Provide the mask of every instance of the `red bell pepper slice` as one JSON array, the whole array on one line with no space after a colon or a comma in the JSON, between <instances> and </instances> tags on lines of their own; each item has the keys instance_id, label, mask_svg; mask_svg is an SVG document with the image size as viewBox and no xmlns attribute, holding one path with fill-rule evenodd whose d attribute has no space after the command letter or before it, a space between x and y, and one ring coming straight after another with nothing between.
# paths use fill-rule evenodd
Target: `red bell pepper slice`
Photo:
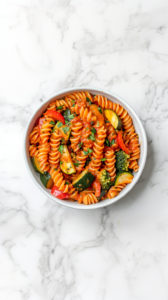
<instances>
[{"instance_id":1,"label":"red bell pepper slice","mask_svg":"<svg viewBox=\"0 0 168 300\"><path fill-rule=\"evenodd\" d=\"M126 146L124 143L123 139L123 135L122 131L118 131L117 135L117 139L119 147L127 154L130 155L131 153L130 149L127 147Z\"/></svg>"},{"instance_id":2,"label":"red bell pepper slice","mask_svg":"<svg viewBox=\"0 0 168 300\"><path fill-rule=\"evenodd\" d=\"M58 112L53 110L47 110L47 113L46 111L45 116L47 116L52 117L56 122L56 120L62 122L64 124L65 124L65 120L63 116Z\"/></svg>"},{"instance_id":3,"label":"red bell pepper slice","mask_svg":"<svg viewBox=\"0 0 168 300\"><path fill-rule=\"evenodd\" d=\"M99 181L97 180L99 179L95 179L95 180L92 185L94 190L95 190L95 196L98 197L100 196L101 190L101 186Z\"/></svg>"},{"instance_id":4,"label":"red bell pepper slice","mask_svg":"<svg viewBox=\"0 0 168 300\"><path fill-rule=\"evenodd\" d=\"M68 193L64 193L61 191L55 186L53 186L51 190L51 194L56 197L62 200L62 199L69 198L70 195Z\"/></svg>"},{"instance_id":5,"label":"red bell pepper slice","mask_svg":"<svg viewBox=\"0 0 168 300\"><path fill-rule=\"evenodd\" d=\"M40 118L38 118L35 123L35 125L36 127L39 123Z\"/></svg>"}]
</instances>

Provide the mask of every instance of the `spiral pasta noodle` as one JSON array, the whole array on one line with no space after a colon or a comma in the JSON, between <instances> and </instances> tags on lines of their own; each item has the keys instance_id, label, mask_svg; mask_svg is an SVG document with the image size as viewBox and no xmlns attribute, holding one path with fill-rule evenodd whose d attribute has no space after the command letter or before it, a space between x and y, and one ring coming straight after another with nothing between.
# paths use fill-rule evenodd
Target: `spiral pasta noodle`
<instances>
[{"instance_id":1,"label":"spiral pasta noodle","mask_svg":"<svg viewBox=\"0 0 168 300\"><path fill-rule=\"evenodd\" d=\"M73 100L77 99L81 99L86 100L86 96L90 101L92 101L92 97L90 93L86 91L87 92L79 92L67 95L66 98L69 98Z\"/></svg>"},{"instance_id":2,"label":"spiral pasta noodle","mask_svg":"<svg viewBox=\"0 0 168 300\"><path fill-rule=\"evenodd\" d=\"M65 184L66 181L64 180L62 172L61 173L60 169L56 169L55 167L51 167L50 172L50 174L54 182L54 184L57 188L64 193L68 193L69 189L69 186Z\"/></svg>"},{"instance_id":3,"label":"spiral pasta noodle","mask_svg":"<svg viewBox=\"0 0 168 300\"><path fill-rule=\"evenodd\" d=\"M33 130L30 135L29 138L31 144L37 144L40 140L39 130L38 125L34 127Z\"/></svg>"},{"instance_id":4,"label":"spiral pasta noodle","mask_svg":"<svg viewBox=\"0 0 168 300\"><path fill-rule=\"evenodd\" d=\"M122 184L117 186L112 186L108 192L107 195L108 198L111 199L117 196L117 194L118 196L120 192L125 188L126 184Z\"/></svg>"},{"instance_id":5,"label":"spiral pasta noodle","mask_svg":"<svg viewBox=\"0 0 168 300\"><path fill-rule=\"evenodd\" d=\"M106 136L106 130L103 125L102 127L101 127L97 130L97 134L96 139L93 145L93 154L91 158L91 161L89 165L89 169L94 172L95 171L96 171L100 168L101 164L101 159L103 158L103 154L104 144Z\"/></svg>"},{"instance_id":6,"label":"spiral pasta noodle","mask_svg":"<svg viewBox=\"0 0 168 300\"><path fill-rule=\"evenodd\" d=\"M60 142L61 138L61 134L60 136L59 133L57 129L56 128L52 134L51 133L50 140L50 148L49 159L49 163L55 167L58 166L61 154L58 149L59 149Z\"/></svg>"},{"instance_id":7,"label":"spiral pasta noodle","mask_svg":"<svg viewBox=\"0 0 168 300\"><path fill-rule=\"evenodd\" d=\"M115 154L113 150L107 150L109 151L105 152L105 159L106 157L105 166L106 164L105 169L108 171L112 181L114 181L114 180L116 176L116 171L115 164L116 160L115 158Z\"/></svg>"},{"instance_id":8,"label":"spiral pasta noodle","mask_svg":"<svg viewBox=\"0 0 168 300\"><path fill-rule=\"evenodd\" d=\"M39 145L39 147L38 156L37 156L40 163L40 166L41 168L44 172L49 170L50 168L49 161L48 163L48 158L50 150L50 146L49 143L45 143L41 145Z\"/></svg>"},{"instance_id":9,"label":"spiral pasta noodle","mask_svg":"<svg viewBox=\"0 0 168 300\"><path fill-rule=\"evenodd\" d=\"M50 137L52 129L54 125L52 124L55 124L54 120L50 117L45 117L44 121L41 128L40 137L41 143L43 144L47 143Z\"/></svg>"},{"instance_id":10,"label":"spiral pasta noodle","mask_svg":"<svg viewBox=\"0 0 168 300\"><path fill-rule=\"evenodd\" d=\"M29 148L29 153L31 157L37 157L38 155L38 151L39 153L38 149L39 148L35 146L37 145L30 145Z\"/></svg>"},{"instance_id":11,"label":"spiral pasta noodle","mask_svg":"<svg viewBox=\"0 0 168 300\"><path fill-rule=\"evenodd\" d=\"M71 129L71 133L72 137L70 138L71 144L71 146L73 150L73 151L77 152L75 151L79 150L80 147L79 146L81 134L83 125L82 126L82 122L78 121L77 122L72 124Z\"/></svg>"},{"instance_id":12,"label":"spiral pasta noodle","mask_svg":"<svg viewBox=\"0 0 168 300\"><path fill-rule=\"evenodd\" d=\"M78 200L79 204L83 203L83 204L87 205L94 204L98 202L98 200L94 194L95 193L87 192L89 193L83 192L82 192Z\"/></svg>"},{"instance_id":13,"label":"spiral pasta noodle","mask_svg":"<svg viewBox=\"0 0 168 300\"><path fill-rule=\"evenodd\" d=\"M75 162L79 164L79 165L76 166L76 171L79 173L83 170L87 159L88 155L85 154L84 151L78 151L76 154Z\"/></svg>"},{"instance_id":14,"label":"spiral pasta noodle","mask_svg":"<svg viewBox=\"0 0 168 300\"><path fill-rule=\"evenodd\" d=\"M134 127L132 119L127 110L118 103L113 102L101 95L93 95L86 91L80 91L65 95L62 99L53 98L42 116L36 122L29 136L29 153L35 170L40 173L40 179L42 183L46 188L51 189L51 194L59 199L75 201L82 205L92 205L108 198L111 199L117 196L133 179L132 173L137 172L139 168L138 163L140 156L140 147L139 138ZM134 172L129 172L131 168Z\"/></svg>"}]
</instances>

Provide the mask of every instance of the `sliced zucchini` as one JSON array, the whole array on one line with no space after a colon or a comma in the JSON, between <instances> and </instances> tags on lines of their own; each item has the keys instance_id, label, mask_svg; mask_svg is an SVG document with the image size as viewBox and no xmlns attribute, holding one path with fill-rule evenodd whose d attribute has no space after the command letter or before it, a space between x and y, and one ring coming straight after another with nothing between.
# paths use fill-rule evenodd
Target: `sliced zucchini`
<instances>
[{"instance_id":1,"label":"sliced zucchini","mask_svg":"<svg viewBox=\"0 0 168 300\"><path fill-rule=\"evenodd\" d=\"M70 127L66 125L62 125L62 124L61 122L57 122L56 126L54 127L58 129L62 136L62 140L61 143L63 144L67 144L68 140L69 140L71 131Z\"/></svg>"},{"instance_id":2,"label":"sliced zucchini","mask_svg":"<svg viewBox=\"0 0 168 300\"><path fill-rule=\"evenodd\" d=\"M120 118L114 111L108 109L104 111L105 117L108 119L115 129L120 130L122 128L123 124L122 120Z\"/></svg>"},{"instance_id":3,"label":"sliced zucchini","mask_svg":"<svg viewBox=\"0 0 168 300\"><path fill-rule=\"evenodd\" d=\"M52 189L52 188L54 184L53 180L52 180L51 176L48 172L44 172L44 174L40 174L40 179L43 185L48 189Z\"/></svg>"},{"instance_id":4,"label":"sliced zucchini","mask_svg":"<svg viewBox=\"0 0 168 300\"><path fill-rule=\"evenodd\" d=\"M109 190L102 189L100 195L97 199L100 200L101 200L101 199L108 191Z\"/></svg>"},{"instance_id":5,"label":"sliced zucchini","mask_svg":"<svg viewBox=\"0 0 168 300\"><path fill-rule=\"evenodd\" d=\"M95 179L95 178L88 170L84 170L72 183L73 186L77 189L79 190L77 191L82 191L88 188L92 183Z\"/></svg>"},{"instance_id":6,"label":"sliced zucchini","mask_svg":"<svg viewBox=\"0 0 168 300\"><path fill-rule=\"evenodd\" d=\"M63 149L62 154L60 160L60 167L63 172L67 174L71 174L76 173L76 170L72 161L71 155L70 154L66 145L63 145Z\"/></svg>"},{"instance_id":7,"label":"sliced zucchini","mask_svg":"<svg viewBox=\"0 0 168 300\"><path fill-rule=\"evenodd\" d=\"M37 158L38 157L32 157L32 160L33 166L36 172L40 172L38 173L44 174L44 172L40 167L40 163Z\"/></svg>"},{"instance_id":8,"label":"sliced zucchini","mask_svg":"<svg viewBox=\"0 0 168 300\"><path fill-rule=\"evenodd\" d=\"M124 184L131 183L133 179L134 176L130 173L128 172L121 172L117 174L116 177L115 182L115 186L122 184Z\"/></svg>"}]
</instances>

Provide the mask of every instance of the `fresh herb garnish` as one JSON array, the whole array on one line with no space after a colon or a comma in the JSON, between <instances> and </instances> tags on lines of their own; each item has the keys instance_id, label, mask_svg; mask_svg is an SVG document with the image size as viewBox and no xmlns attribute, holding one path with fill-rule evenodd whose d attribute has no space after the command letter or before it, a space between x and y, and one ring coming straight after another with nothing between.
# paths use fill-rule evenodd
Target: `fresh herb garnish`
<instances>
[{"instance_id":1,"label":"fresh herb garnish","mask_svg":"<svg viewBox=\"0 0 168 300\"><path fill-rule=\"evenodd\" d=\"M83 143L79 143L78 146L80 149L82 147Z\"/></svg>"},{"instance_id":2,"label":"fresh herb garnish","mask_svg":"<svg viewBox=\"0 0 168 300\"><path fill-rule=\"evenodd\" d=\"M107 120L104 122L109 123L111 123Z\"/></svg>"},{"instance_id":3,"label":"fresh herb garnish","mask_svg":"<svg viewBox=\"0 0 168 300\"><path fill-rule=\"evenodd\" d=\"M79 165L79 163L74 163L74 165L78 167Z\"/></svg>"},{"instance_id":4,"label":"fresh herb garnish","mask_svg":"<svg viewBox=\"0 0 168 300\"><path fill-rule=\"evenodd\" d=\"M58 106L57 109L61 109L59 110L63 109L63 106Z\"/></svg>"},{"instance_id":5,"label":"fresh herb garnish","mask_svg":"<svg viewBox=\"0 0 168 300\"><path fill-rule=\"evenodd\" d=\"M54 168L55 171L59 170L55 168Z\"/></svg>"},{"instance_id":6,"label":"fresh herb garnish","mask_svg":"<svg viewBox=\"0 0 168 300\"><path fill-rule=\"evenodd\" d=\"M69 132L69 127L63 127L62 129L65 134L67 134L68 130Z\"/></svg>"},{"instance_id":7,"label":"fresh herb garnish","mask_svg":"<svg viewBox=\"0 0 168 300\"><path fill-rule=\"evenodd\" d=\"M66 180L65 185L69 184L68 180L67 182Z\"/></svg>"},{"instance_id":8,"label":"fresh herb garnish","mask_svg":"<svg viewBox=\"0 0 168 300\"><path fill-rule=\"evenodd\" d=\"M55 122L54 121L50 121L49 125L50 124L55 125Z\"/></svg>"},{"instance_id":9,"label":"fresh herb garnish","mask_svg":"<svg viewBox=\"0 0 168 300\"><path fill-rule=\"evenodd\" d=\"M105 161L106 159L107 158L102 158L101 161Z\"/></svg>"},{"instance_id":10,"label":"fresh herb garnish","mask_svg":"<svg viewBox=\"0 0 168 300\"><path fill-rule=\"evenodd\" d=\"M92 133L87 139L89 139L95 141L95 137Z\"/></svg>"},{"instance_id":11,"label":"fresh herb garnish","mask_svg":"<svg viewBox=\"0 0 168 300\"><path fill-rule=\"evenodd\" d=\"M106 137L105 142L106 147L107 146L110 146L110 142Z\"/></svg>"},{"instance_id":12,"label":"fresh herb garnish","mask_svg":"<svg viewBox=\"0 0 168 300\"><path fill-rule=\"evenodd\" d=\"M93 152L93 150L92 149L88 149L88 151L83 151L85 155L87 155Z\"/></svg>"},{"instance_id":13,"label":"fresh herb garnish","mask_svg":"<svg viewBox=\"0 0 168 300\"><path fill-rule=\"evenodd\" d=\"M91 125L95 124L94 123L94 121L91 121Z\"/></svg>"},{"instance_id":14,"label":"fresh herb garnish","mask_svg":"<svg viewBox=\"0 0 168 300\"><path fill-rule=\"evenodd\" d=\"M111 146L115 143L115 139L114 138L111 142Z\"/></svg>"},{"instance_id":15,"label":"fresh herb garnish","mask_svg":"<svg viewBox=\"0 0 168 300\"><path fill-rule=\"evenodd\" d=\"M91 132L95 134L96 133L96 129L95 128L91 128Z\"/></svg>"},{"instance_id":16,"label":"fresh herb garnish","mask_svg":"<svg viewBox=\"0 0 168 300\"><path fill-rule=\"evenodd\" d=\"M90 106L92 104L91 100L87 97L86 96L87 103L88 101Z\"/></svg>"},{"instance_id":17,"label":"fresh herb garnish","mask_svg":"<svg viewBox=\"0 0 168 300\"><path fill-rule=\"evenodd\" d=\"M102 115L102 110L99 106L98 109L99 111Z\"/></svg>"},{"instance_id":18,"label":"fresh herb garnish","mask_svg":"<svg viewBox=\"0 0 168 300\"><path fill-rule=\"evenodd\" d=\"M74 118L74 114L70 114L69 117L69 119L73 119Z\"/></svg>"},{"instance_id":19,"label":"fresh herb garnish","mask_svg":"<svg viewBox=\"0 0 168 300\"><path fill-rule=\"evenodd\" d=\"M62 122L58 122L57 127L58 128L59 128L64 125L63 124Z\"/></svg>"},{"instance_id":20,"label":"fresh herb garnish","mask_svg":"<svg viewBox=\"0 0 168 300\"><path fill-rule=\"evenodd\" d=\"M69 122L72 118L69 118L69 117L71 114L71 112L69 108L65 110L63 114L63 115L65 119L65 120Z\"/></svg>"},{"instance_id":21,"label":"fresh herb garnish","mask_svg":"<svg viewBox=\"0 0 168 300\"><path fill-rule=\"evenodd\" d=\"M62 163L64 162L60 161L60 165L64 164Z\"/></svg>"},{"instance_id":22,"label":"fresh herb garnish","mask_svg":"<svg viewBox=\"0 0 168 300\"><path fill-rule=\"evenodd\" d=\"M63 151L64 146L63 145L59 145L58 151L59 151L62 155Z\"/></svg>"},{"instance_id":23,"label":"fresh herb garnish","mask_svg":"<svg viewBox=\"0 0 168 300\"><path fill-rule=\"evenodd\" d=\"M74 107L75 107L75 103L71 106Z\"/></svg>"}]
</instances>

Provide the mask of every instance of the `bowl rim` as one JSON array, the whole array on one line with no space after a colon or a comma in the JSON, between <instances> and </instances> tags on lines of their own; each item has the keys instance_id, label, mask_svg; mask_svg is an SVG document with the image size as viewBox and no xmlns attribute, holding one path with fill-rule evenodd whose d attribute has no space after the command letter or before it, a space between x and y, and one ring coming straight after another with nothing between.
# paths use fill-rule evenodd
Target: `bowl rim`
<instances>
[{"instance_id":1,"label":"bowl rim","mask_svg":"<svg viewBox=\"0 0 168 300\"><path fill-rule=\"evenodd\" d=\"M105 89L102 89L94 87L85 86L83 87L79 87L67 88L57 92L52 95L39 105L29 119L25 130L24 141L24 147L23 151L24 159L28 172L33 181L44 194L52 200L64 206L69 207L75 209L96 209L108 206L118 201L126 195L135 185L138 181L142 173L145 166L147 155L147 140L146 133L142 124L138 116L131 106L124 100L119 96L116 94ZM130 111L133 117L133 120L136 119L142 135L143 144L144 148L144 154L142 158L141 164L136 177L128 187L126 191L124 189L121 194L120 194L112 199L107 199L99 202L93 205L84 205L80 204L76 206L74 206L70 205L74 202L66 201L64 201L57 198L48 193L43 187L37 180L34 176L30 168L26 153L26 146L27 136L30 124L31 124L32 120L43 105L62 94L66 93L70 93L84 91L89 91L94 94L95 92L108 94L122 102L126 109Z\"/></svg>"}]
</instances>

